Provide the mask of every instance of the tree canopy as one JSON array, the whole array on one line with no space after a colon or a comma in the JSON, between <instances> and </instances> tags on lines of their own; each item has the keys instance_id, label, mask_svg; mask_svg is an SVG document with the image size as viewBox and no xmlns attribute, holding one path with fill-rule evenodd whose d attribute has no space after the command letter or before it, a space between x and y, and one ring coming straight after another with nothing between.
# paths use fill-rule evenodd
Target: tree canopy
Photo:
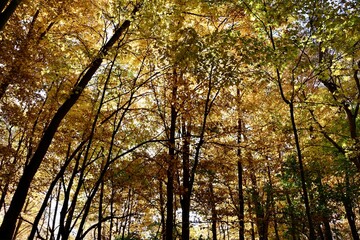
<instances>
[{"instance_id":1,"label":"tree canopy","mask_svg":"<svg viewBox=\"0 0 360 240\"><path fill-rule=\"evenodd\" d=\"M47 1L5 0L0 3L0 237L5 240L20 239L52 239L56 240L79 239L185 239L294 239L359 239L360 149L359 125L360 91L360 5L357 0L284 1L234 0L121 0Z\"/></svg>"}]
</instances>

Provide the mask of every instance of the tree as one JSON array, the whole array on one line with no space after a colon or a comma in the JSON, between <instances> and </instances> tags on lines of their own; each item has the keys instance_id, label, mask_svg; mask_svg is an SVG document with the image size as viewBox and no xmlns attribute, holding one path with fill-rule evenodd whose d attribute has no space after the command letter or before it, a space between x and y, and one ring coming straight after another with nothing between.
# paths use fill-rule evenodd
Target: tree
<instances>
[{"instance_id":1,"label":"tree","mask_svg":"<svg viewBox=\"0 0 360 240\"><path fill-rule=\"evenodd\" d=\"M62 120L76 102L84 89L102 63L104 57L110 49L121 37L130 25L130 20L125 20L122 25L115 30L114 34L104 46L100 50L98 55L88 66L84 71L82 76L79 77L78 82L73 88L69 98L62 104L53 117L38 145L33 155L29 161L29 163L25 168L16 190L14 194L12 202L6 214L5 214L3 222L0 228L0 234L6 239L11 239L14 232L17 218L25 202L26 196L30 186L30 184L40 165ZM134 15L138 10L137 6L133 11Z\"/></svg>"}]
</instances>

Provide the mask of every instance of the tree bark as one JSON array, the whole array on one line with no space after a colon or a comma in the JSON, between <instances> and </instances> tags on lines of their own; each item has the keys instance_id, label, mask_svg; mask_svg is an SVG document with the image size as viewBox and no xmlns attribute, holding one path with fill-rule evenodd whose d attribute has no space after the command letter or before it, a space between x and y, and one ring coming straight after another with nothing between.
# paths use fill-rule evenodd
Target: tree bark
<instances>
[{"instance_id":1,"label":"tree bark","mask_svg":"<svg viewBox=\"0 0 360 240\"><path fill-rule=\"evenodd\" d=\"M8 4L9 0L2 0L0 3L0 13L3 11L7 4Z\"/></svg>"},{"instance_id":2,"label":"tree bark","mask_svg":"<svg viewBox=\"0 0 360 240\"><path fill-rule=\"evenodd\" d=\"M200 152L204 142L206 128L208 116L214 102L220 91L219 88L212 98L211 94L213 89L212 80L212 75L213 67L212 67L209 74L209 80L206 98L205 102L204 111L198 142L195 147L195 151L192 168L191 169L189 165L189 175L186 175L188 180L186 180L186 195L183 200L186 200L184 205L185 209L185 212L183 208L183 213L182 220L186 222L187 225L189 225L189 217L191 201L191 197L195 180L195 176L197 171L198 163L199 165ZM186 237L181 240L189 240L190 231L189 227L184 225L184 229L187 233L182 236ZM189 142L190 138L190 135L187 137ZM188 134L190 134L190 130L189 132Z\"/></svg>"},{"instance_id":3,"label":"tree bark","mask_svg":"<svg viewBox=\"0 0 360 240\"><path fill-rule=\"evenodd\" d=\"M296 232L296 220L294 214L294 208L291 199L288 192L285 193L286 197L287 203L289 207L289 213L291 228L290 226L290 231L292 239L293 240L297 240L298 238Z\"/></svg>"},{"instance_id":4,"label":"tree bark","mask_svg":"<svg viewBox=\"0 0 360 240\"><path fill-rule=\"evenodd\" d=\"M182 239L184 240L188 240L190 237L190 194L189 190L190 186L190 134L190 127L186 125L186 120L183 121L182 131L184 135L183 148L182 150L183 154L183 161L182 165L183 169L183 189L181 202L182 212Z\"/></svg>"},{"instance_id":5,"label":"tree bark","mask_svg":"<svg viewBox=\"0 0 360 240\"><path fill-rule=\"evenodd\" d=\"M355 240L359 240L359 234L358 234L356 225L355 220L355 214L354 214L352 205L350 199L349 199L346 197L344 197L343 201L344 209L345 207L346 217L347 219L351 230L352 238Z\"/></svg>"},{"instance_id":6,"label":"tree bark","mask_svg":"<svg viewBox=\"0 0 360 240\"><path fill-rule=\"evenodd\" d=\"M36 173L39 168L46 153L60 124L63 119L78 100L82 92L102 63L104 57L115 43L124 33L130 27L130 21L126 20L115 32L109 41L103 46L98 55L79 78L79 82L74 87L69 97L60 107L55 114L46 130L45 131L36 149L27 166L25 166L24 170L14 194L10 205L8 211L5 215L0 230L0 236L5 240L9 240L11 239L15 229L17 219L23 207L32 181Z\"/></svg>"},{"instance_id":7,"label":"tree bark","mask_svg":"<svg viewBox=\"0 0 360 240\"><path fill-rule=\"evenodd\" d=\"M2 32L6 24L10 18L13 13L14 13L18 6L22 1L23 0L12 0L9 4L5 9L3 8L5 7L8 0L4 0L3 3L0 3L0 32ZM1 12L2 9L4 9L4 11Z\"/></svg>"},{"instance_id":8,"label":"tree bark","mask_svg":"<svg viewBox=\"0 0 360 240\"><path fill-rule=\"evenodd\" d=\"M101 181L100 186L99 204L98 215L98 224L97 226L98 240L101 240L102 238L102 228L103 210L102 205L103 205L104 187L104 181Z\"/></svg>"},{"instance_id":9,"label":"tree bark","mask_svg":"<svg viewBox=\"0 0 360 240\"><path fill-rule=\"evenodd\" d=\"M212 177L210 177L209 181L210 199L211 215L211 219L212 227L211 225L212 233L212 240L217 240L217 213L216 209L215 198L213 186L213 181Z\"/></svg>"},{"instance_id":10,"label":"tree bark","mask_svg":"<svg viewBox=\"0 0 360 240\"><path fill-rule=\"evenodd\" d=\"M355 214L353 210L352 202L350 196L351 195L350 192L351 191L349 188L350 183L349 182L349 178L348 173L346 173L345 178L345 184L346 192L344 196L343 195L342 200L345 210L347 219L350 227L353 240L360 240L356 225L356 218Z\"/></svg>"},{"instance_id":11,"label":"tree bark","mask_svg":"<svg viewBox=\"0 0 360 240\"><path fill-rule=\"evenodd\" d=\"M171 103L171 114L169 138L169 147L168 152L169 156L167 174L167 189L166 196L167 194L166 213L166 240L171 240L173 239L174 209L173 203L174 201L174 183L175 161L175 136L176 128L177 112L176 108L177 92L177 77L176 71L174 68L173 77Z\"/></svg>"},{"instance_id":12,"label":"tree bark","mask_svg":"<svg viewBox=\"0 0 360 240\"><path fill-rule=\"evenodd\" d=\"M165 240L166 238L166 234L165 229L166 231L165 216L164 200L163 189L163 184L162 180L159 180L159 191L160 203L160 207L161 225L161 240Z\"/></svg>"},{"instance_id":13,"label":"tree bark","mask_svg":"<svg viewBox=\"0 0 360 240\"><path fill-rule=\"evenodd\" d=\"M72 155L67 158L64 165L63 165L58 173L54 179L51 183L49 188L48 189L42 204L37 214L33 223L32 227L28 240L33 240L33 239L38 228L38 225L42 216L42 215L46 208L50 197L54 188L56 185L58 181L63 175L67 167L70 162L80 150L82 148L86 141L83 141L76 149L72 154Z\"/></svg>"},{"instance_id":14,"label":"tree bark","mask_svg":"<svg viewBox=\"0 0 360 240\"><path fill-rule=\"evenodd\" d=\"M239 209L238 215L239 223L239 239L241 240L245 240L244 236L245 232L244 219L244 204L243 183L243 172L242 155L240 146L237 147L237 165L238 183L238 187ZM237 106L238 110L237 137L237 142L238 146L241 143L242 133L242 122L240 108L240 90L238 86L237 88Z\"/></svg>"},{"instance_id":15,"label":"tree bark","mask_svg":"<svg viewBox=\"0 0 360 240\"><path fill-rule=\"evenodd\" d=\"M316 236L312 220L311 211L310 207L309 200L306 183L304 167L303 166L302 154L300 146L298 133L295 120L294 110L294 106L292 101L288 102L291 120L292 128L294 136L298 160L300 173L302 190L303 192L303 198L308 222L309 232L309 238L312 239L316 239Z\"/></svg>"},{"instance_id":16,"label":"tree bark","mask_svg":"<svg viewBox=\"0 0 360 240\"><path fill-rule=\"evenodd\" d=\"M256 170L254 169L254 165L252 161L252 156L249 154L248 160L249 164L250 176L250 180L252 185L251 196L252 201L254 205L255 218L259 237L259 240L267 240L268 238L269 215L269 213L268 215L269 210L266 205L262 203L262 200L259 191L257 182L257 178L255 174Z\"/></svg>"}]
</instances>

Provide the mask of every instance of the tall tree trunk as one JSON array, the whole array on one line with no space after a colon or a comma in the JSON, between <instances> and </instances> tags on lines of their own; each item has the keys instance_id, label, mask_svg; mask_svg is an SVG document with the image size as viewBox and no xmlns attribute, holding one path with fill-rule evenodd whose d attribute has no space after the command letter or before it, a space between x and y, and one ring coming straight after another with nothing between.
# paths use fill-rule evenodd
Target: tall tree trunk
<instances>
[{"instance_id":1,"label":"tall tree trunk","mask_svg":"<svg viewBox=\"0 0 360 240\"><path fill-rule=\"evenodd\" d=\"M243 184L243 172L242 155L240 146L238 146L237 149L237 166L238 184L239 212L238 211L239 227L239 239L241 240L245 240L244 236L245 232L244 219L244 205ZM237 109L238 113L237 134L237 144L240 145L242 136L242 123L240 105L240 90L238 86L237 89Z\"/></svg>"},{"instance_id":2,"label":"tall tree trunk","mask_svg":"<svg viewBox=\"0 0 360 240\"><path fill-rule=\"evenodd\" d=\"M22 1L23 0L12 0L9 4L5 9L4 8L9 0L2 0L3 2L4 3L0 3L0 33L4 28L7 22L11 16L15 11L18 6ZM1 11L3 8L4 10L5 11Z\"/></svg>"},{"instance_id":3,"label":"tall tree trunk","mask_svg":"<svg viewBox=\"0 0 360 240\"><path fill-rule=\"evenodd\" d=\"M56 205L54 210L54 214L52 224L52 229L50 239L55 239L56 219L57 221L58 210L60 201L61 191L61 186L59 183L57 190L56 201ZM48 210L52 211L51 209Z\"/></svg>"},{"instance_id":4,"label":"tall tree trunk","mask_svg":"<svg viewBox=\"0 0 360 240\"><path fill-rule=\"evenodd\" d=\"M187 205L188 209L185 209L190 213L191 197L195 180L195 176L197 172L197 168L199 163L200 153L202 147L204 143L205 133L207 124L208 116L211 110L213 104L221 89L217 89L216 93L212 96L212 91L213 87L212 80L213 68L212 66L209 75L208 86L204 109L203 117L199 136L198 141L195 147L195 153L194 155L192 168L190 170L190 165L189 167L190 171L187 192L186 190L187 197L186 202L187 200ZM186 216L190 214L188 214L182 218L188 218L186 221L189 221L189 216ZM182 240L189 240L188 236ZM190 130L187 131L189 131L189 135L188 137L190 141Z\"/></svg>"},{"instance_id":5,"label":"tall tree trunk","mask_svg":"<svg viewBox=\"0 0 360 240\"><path fill-rule=\"evenodd\" d=\"M322 207L323 211L321 213L322 217L322 221L324 225L325 234L324 238L327 240L332 240L332 234L329 221L329 215L327 205L328 205L327 201L326 196L324 193L325 190L324 189L322 182L322 176L320 171L319 170L317 178L317 182L319 186L319 203ZM321 230L321 234L322 234L321 227L319 229L319 233Z\"/></svg>"},{"instance_id":6,"label":"tall tree trunk","mask_svg":"<svg viewBox=\"0 0 360 240\"><path fill-rule=\"evenodd\" d=\"M296 232L296 220L294 214L294 208L291 199L288 192L285 193L286 197L287 203L288 204L290 213L289 213L291 228L290 226L291 237L292 235L292 240L297 240L298 238Z\"/></svg>"},{"instance_id":7,"label":"tall tree trunk","mask_svg":"<svg viewBox=\"0 0 360 240\"><path fill-rule=\"evenodd\" d=\"M109 234L109 238L110 240L112 239L113 229L114 221L113 216L115 216L114 205L115 188L114 188L113 184L113 180L111 180L111 189L110 206L110 214L112 217L110 220Z\"/></svg>"},{"instance_id":8,"label":"tall tree trunk","mask_svg":"<svg viewBox=\"0 0 360 240\"><path fill-rule=\"evenodd\" d=\"M256 238L255 233L255 229L253 217L253 212L252 208L253 209L251 205L251 201L247 201L248 205L250 219L250 223L251 229L250 227L251 236L251 240L255 240Z\"/></svg>"},{"instance_id":9,"label":"tall tree trunk","mask_svg":"<svg viewBox=\"0 0 360 240\"><path fill-rule=\"evenodd\" d=\"M259 240L267 240L268 238L268 227L269 223L268 214L264 211L268 211L263 205L259 191L257 182L257 178L256 178L254 166L252 160L252 156L249 154L250 155L248 160L249 162L250 174L250 178L252 185L252 191L251 193L252 197L252 201L254 205L256 220L257 229L258 229Z\"/></svg>"},{"instance_id":10,"label":"tall tree trunk","mask_svg":"<svg viewBox=\"0 0 360 240\"><path fill-rule=\"evenodd\" d=\"M268 199L267 201L269 209L270 209L269 212L268 216L270 217L270 213L273 216L274 230L276 238L278 240L280 239L277 227L277 216L275 202L273 191L274 191L273 187L272 174L271 176L270 166L267 166L267 173L269 184L269 189L267 193L267 197Z\"/></svg>"},{"instance_id":11,"label":"tall tree trunk","mask_svg":"<svg viewBox=\"0 0 360 240\"><path fill-rule=\"evenodd\" d=\"M296 125L295 118L294 110L294 106L292 101L288 102L290 113L292 128L295 140L296 149L297 151L297 155L299 166L301 180L301 184L303 193L303 198L305 206L306 214L308 223L309 231L309 238L312 239L316 239L316 236L313 224L309 200L306 183L305 174L302 157L302 154L299 141L298 132Z\"/></svg>"},{"instance_id":12,"label":"tall tree trunk","mask_svg":"<svg viewBox=\"0 0 360 240\"><path fill-rule=\"evenodd\" d=\"M189 190L190 186L190 135L191 135L190 131L190 127L186 121L187 120L183 120L182 133L184 134L183 147L182 151L183 153L183 157L182 155L183 161L182 165L183 171L183 191L181 200L182 214L182 240L188 240L190 237L190 198L190 194Z\"/></svg>"},{"instance_id":13,"label":"tall tree trunk","mask_svg":"<svg viewBox=\"0 0 360 240\"><path fill-rule=\"evenodd\" d=\"M161 221L160 219L161 224L160 229L161 227L161 240L165 240L166 239L165 228L166 230L165 219L165 214L164 201L163 188L163 184L162 180L159 180L159 188L160 206L160 213Z\"/></svg>"},{"instance_id":14,"label":"tall tree trunk","mask_svg":"<svg viewBox=\"0 0 360 240\"><path fill-rule=\"evenodd\" d=\"M104 187L104 181L101 181L100 186L99 202L98 215L98 224L97 229L98 237L97 235L98 240L101 240L102 238L102 228L103 210L102 205L103 205Z\"/></svg>"},{"instance_id":15,"label":"tall tree trunk","mask_svg":"<svg viewBox=\"0 0 360 240\"><path fill-rule=\"evenodd\" d=\"M167 189L166 196L167 194L166 213L166 240L171 240L173 239L174 209L174 185L175 163L175 136L176 128L177 112L176 108L177 96L177 76L175 68L173 74L171 105L171 119L169 135L169 154L167 174Z\"/></svg>"},{"instance_id":16,"label":"tall tree trunk","mask_svg":"<svg viewBox=\"0 0 360 240\"><path fill-rule=\"evenodd\" d=\"M321 226L321 224L317 224L318 230L318 236L320 240L325 240L323 232Z\"/></svg>"},{"instance_id":17,"label":"tall tree trunk","mask_svg":"<svg viewBox=\"0 0 360 240\"><path fill-rule=\"evenodd\" d=\"M277 217L276 214L277 216L276 212L277 212L275 208L274 209L274 221L273 219L274 223L275 239L278 240L280 240L280 237L278 229Z\"/></svg>"},{"instance_id":18,"label":"tall tree trunk","mask_svg":"<svg viewBox=\"0 0 360 240\"><path fill-rule=\"evenodd\" d=\"M309 230L309 239L316 239L316 236L312 220L311 213L305 178L305 176L302 158L302 154L299 141L298 131L296 126L294 110L294 97L295 92L294 85L294 78L292 81L293 87L290 100L286 98L283 88L282 84L282 80L279 68L276 67L276 76L277 82L282 100L289 106L289 111L291 120L291 124L294 136L299 166L301 180L301 184L303 193L303 198L306 211L307 218ZM275 51L277 50L273 34L273 30L271 26L269 26L269 29L265 29L270 39L273 50Z\"/></svg>"},{"instance_id":19,"label":"tall tree trunk","mask_svg":"<svg viewBox=\"0 0 360 240\"><path fill-rule=\"evenodd\" d=\"M72 154L68 157L58 173L54 179L51 183L46 193L45 197L41 206L37 214L33 223L32 227L28 240L33 240L33 239L38 228L38 225L43 214L47 206L50 197L54 188L59 180L63 175L67 167L71 161L75 156L82 148L86 141L82 141ZM69 146L68 153L70 150L70 144ZM58 188L61 188L60 184Z\"/></svg>"},{"instance_id":20,"label":"tall tree trunk","mask_svg":"<svg viewBox=\"0 0 360 240\"><path fill-rule=\"evenodd\" d=\"M58 109L44 133L33 155L30 160L28 165L25 166L24 170L14 194L8 210L4 217L0 230L0 236L5 240L9 240L11 239L15 229L17 219L23 207L32 181L41 164L46 153L60 124L63 119L78 100L82 92L100 66L103 60L103 57L107 54L110 49L130 26L130 21L126 20L115 32L108 42L101 48L98 57L96 57L80 77L78 82L73 89L72 92L65 102Z\"/></svg>"},{"instance_id":21,"label":"tall tree trunk","mask_svg":"<svg viewBox=\"0 0 360 240\"><path fill-rule=\"evenodd\" d=\"M82 164L78 182L71 201L70 207L68 207L70 199L71 190L75 180L77 174L79 170L79 166L81 157L80 153L76 158L75 164L66 189L64 179L62 179L64 187L64 197L63 204L62 208L60 212L60 217L59 222L60 222L58 238L56 239L58 240L62 237L62 240L67 240L70 233L71 221L72 220L75 209L77 199L81 188L83 183L84 168L85 164L85 159L83 160L83 164Z\"/></svg>"},{"instance_id":22,"label":"tall tree trunk","mask_svg":"<svg viewBox=\"0 0 360 240\"><path fill-rule=\"evenodd\" d=\"M125 219L124 223L121 223L121 239L124 239L125 237L126 229L129 221L129 217L131 205L131 188L129 188L128 195L127 199L125 203L125 211L124 216L125 214Z\"/></svg>"},{"instance_id":23,"label":"tall tree trunk","mask_svg":"<svg viewBox=\"0 0 360 240\"><path fill-rule=\"evenodd\" d=\"M345 209L346 215L346 217L348 221L350 227L353 240L358 240L360 239L359 236L356 225L355 218L355 213L354 215L352 204L350 199L346 197L344 197L343 200L343 204Z\"/></svg>"},{"instance_id":24,"label":"tall tree trunk","mask_svg":"<svg viewBox=\"0 0 360 240\"><path fill-rule=\"evenodd\" d=\"M8 4L9 0L2 0L0 3L0 13L3 11L7 4Z\"/></svg>"},{"instance_id":25,"label":"tall tree trunk","mask_svg":"<svg viewBox=\"0 0 360 240\"><path fill-rule=\"evenodd\" d=\"M209 184L210 196L211 214L212 232L212 240L217 240L217 213L215 201L215 198L213 186L213 179L212 175L209 179Z\"/></svg>"},{"instance_id":26,"label":"tall tree trunk","mask_svg":"<svg viewBox=\"0 0 360 240\"><path fill-rule=\"evenodd\" d=\"M355 214L353 210L352 202L350 196L351 195L350 192L351 191L349 188L350 186L348 173L346 172L345 178L345 182L346 194L343 196L342 201L345 209L346 215L351 231L353 240L360 240L356 225L356 218Z\"/></svg>"},{"instance_id":27,"label":"tall tree trunk","mask_svg":"<svg viewBox=\"0 0 360 240\"><path fill-rule=\"evenodd\" d=\"M20 228L23 222L23 220L21 217L17 223L14 234L12 238L14 240L18 239L17 235L18 235ZM30 199L27 199L27 200L24 207L24 212L26 212L30 202Z\"/></svg>"}]
</instances>

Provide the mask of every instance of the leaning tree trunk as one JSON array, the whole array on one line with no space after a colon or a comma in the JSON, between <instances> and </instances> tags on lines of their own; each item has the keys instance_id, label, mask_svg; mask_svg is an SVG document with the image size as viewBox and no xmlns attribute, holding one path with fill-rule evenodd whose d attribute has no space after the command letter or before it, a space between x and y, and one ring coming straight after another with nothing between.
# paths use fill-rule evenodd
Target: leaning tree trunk
<instances>
[{"instance_id":1,"label":"leaning tree trunk","mask_svg":"<svg viewBox=\"0 0 360 240\"><path fill-rule=\"evenodd\" d=\"M24 205L31 183L41 164L46 153L61 122L70 110L75 104L83 91L91 79L102 63L104 57L110 49L119 39L130 26L130 21L126 20L115 32L111 38L101 49L98 55L91 63L80 77L78 82L74 87L71 94L67 99L60 107L55 114L46 130L45 131L36 149L27 166L25 166L24 170L14 194L8 210L4 217L0 230L0 235L3 240L11 240L15 230L17 219Z\"/></svg>"},{"instance_id":2,"label":"leaning tree trunk","mask_svg":"<svg viewBox=\"0 0 360 240\"><path fill-rule=\"evenodd\" d=\"M3 31L4 28L11 16L15 11L18 6L22 1L23 0L12 0L6 8L5 7L7 3L10 0L2 0L2 1L0 4L0 32ZM1 10L4 9L4 11Z\"/></svg>"}]
</instances>

